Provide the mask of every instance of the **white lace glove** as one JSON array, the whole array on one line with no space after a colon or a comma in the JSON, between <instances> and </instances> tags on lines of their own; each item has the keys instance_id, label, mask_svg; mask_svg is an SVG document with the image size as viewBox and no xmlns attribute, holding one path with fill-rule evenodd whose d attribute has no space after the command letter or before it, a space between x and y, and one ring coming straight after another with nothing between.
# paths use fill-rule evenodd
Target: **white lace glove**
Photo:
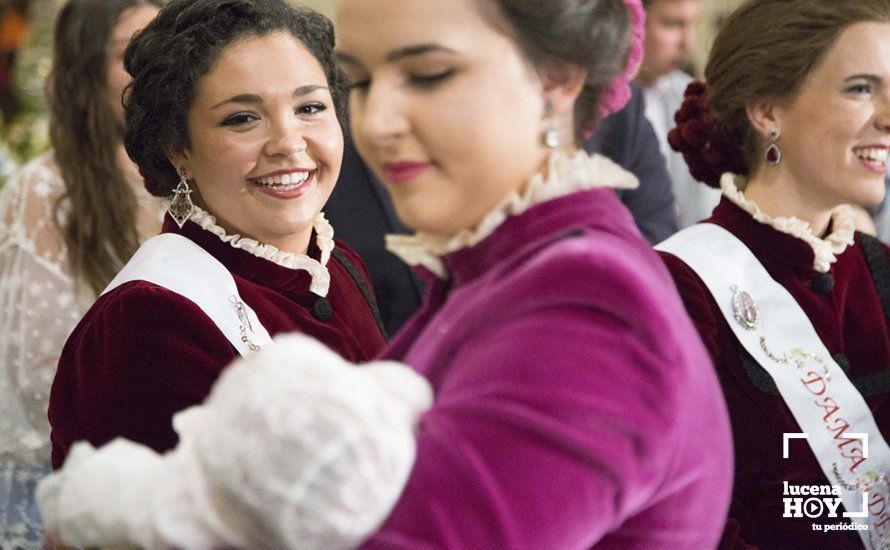
<instances>
[{"instance_id":1,"label":"white lace glove","mask_svg":"<svg viewBox=\"0 0 890 550\"><path fill-rule=\"evenodd\" d=\"M287 334L262 351L237 361L222 374L204 405L183 411L173 419L181 444L164 457L143 446L119 439L97 451L84 442L74 446L64 468L42 482L37 493L47 528L59 541L70 545L205 548L228 546L247 548L345 548L357 546L380 525L394 505L408 477L415 455L414 428L421 414L431 405L432 393L426 381L403 364L379 361L356 367L311 338Z\"/></svg>"}]
</instances>

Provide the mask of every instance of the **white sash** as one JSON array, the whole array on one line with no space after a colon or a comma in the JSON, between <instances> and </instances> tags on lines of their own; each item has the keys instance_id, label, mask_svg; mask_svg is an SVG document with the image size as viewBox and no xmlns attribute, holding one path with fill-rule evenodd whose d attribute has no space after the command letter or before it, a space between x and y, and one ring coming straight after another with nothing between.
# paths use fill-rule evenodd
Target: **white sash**
<instances>
[{"instance_id":1,"label":"white sash","mask_svg":"<svg viewBox=\"0 0 890 550\"><path fill-rule=\"evenodd\" d=\"M684 229L655 248L675 255L696 272L711 293L737 338L747 351L772 377L783 399L799 425L829 482L842 487L842 501L847 511L842 515L869 527L858 531L867 548L882 548L881 539L890 533L890 490L886 476L890 471L890 450L864 399L832 357L807 316L787 290L773 279L751 251L729 231L710 223L701 223Z\"/></svg>"},{"instance_id":2,"label":"white sash","mask_svg":"<svg viewBox=\"0 0 890 550\"><path fill-rule=\"evenodd\" d=\"M146 241L102 293L102 295L127 282L138 280L149 282L174 292L193 302L211 319L240 355L245 355L251 351L251 345L263 347L271 343L271 338L250 306L241 300L234 279L229 271L217 260L202 248L187 238L176 234L164 233Z\"/></svg>"}]
</instances>

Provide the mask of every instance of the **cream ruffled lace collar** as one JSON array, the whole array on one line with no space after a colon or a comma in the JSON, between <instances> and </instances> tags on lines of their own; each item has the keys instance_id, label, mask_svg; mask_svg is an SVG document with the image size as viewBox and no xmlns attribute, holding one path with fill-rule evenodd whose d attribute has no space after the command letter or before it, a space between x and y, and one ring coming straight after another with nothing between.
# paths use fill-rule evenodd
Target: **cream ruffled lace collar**
<instances>
[{"instance_id":1,"label":"cream ruffled lace collar","mask_svg":"<svg viewBox=\"0 0 890 550\"><path fill-rule=\"evenodd\" d=\"M639 185L634 175L626 171L606 157L596 154L590 156L581 150L570 154L555 152L550 155L546 169L532 177L522 192L513 192L487 215L474 230L467 229L448 237L419 232L413 235L390 235L386 237L387 248L409 265L422 265L444 280L448 276L441 257L461 249L474 246L493 233L507 218L521 214L533 206L568 194L595 188L633 189Z\"/></svg>"},{"instance_id":2,"label":"cream ruffled lace collar","mask_svg":"<svg viewBox=\"0 0 890 550\"><path fill-rule=\"evenodd\" d=\"M750 214L757 221L772 227L781 232L802 240L810 246L814 253L814 269L818 272L824 273L829 271L832 264L837 260L837 256L854 243L855 226L851 207L847 205L840 205L833 210L831 216L833 232L824 238L816 237L808 222L794 217L772 217L761 210L757 204L746 198L736 182L744 181L744 176L728 173L721 178L722 194L735 204Z\"/></svg>"},{"instance_id":3,"label":"cream ruffled lace collar","mask_svg":"<svg viewBox=\"0 0 890 550\"><path fill-rule=\"evenodd\" d=\"M320 262L307 255L288 252L283 251L274 246L260 243L255 240L237 235L228 235L225 230L216 223L215 217L195 205L195 209L190 218L191 221L218 237L224 242L235 248L243 250L253 255L289 269L304 270L310 273L312 281L309 290L318 296L325 297L329 291L330 283L330 275L326 266L335 245L333 228L322 213L318 214L313 225L317 236L316 243L320 251Z\"/></svg>"}]
</instances>

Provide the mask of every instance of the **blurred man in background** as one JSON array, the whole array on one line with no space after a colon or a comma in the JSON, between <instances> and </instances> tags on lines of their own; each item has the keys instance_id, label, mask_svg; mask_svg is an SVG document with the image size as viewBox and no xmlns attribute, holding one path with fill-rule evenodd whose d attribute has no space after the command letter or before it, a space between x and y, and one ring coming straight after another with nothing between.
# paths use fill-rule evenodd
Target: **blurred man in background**
<instances>
[{"instance_id":1,"label":"blurred man in background","mask_svg":"<svg viewBox=\"0 0 890 550\"><path fill-rule=\"evenodd\" d=\"M689 66L691 54L696 44L696 27L702 17L704 0L642 0L647 13L646 34L644 44L645 56L636 78L637 82L643 87L646 107L645 113L653 127L659 141L660 149L665 158L672 181L680 229L710 216L711 211L719 200L720 192L697 182L692 178L681 155L671 150L667 142L667 135L674 125L674 115L681 105L685 88L694 78L683 70Z\"/></svg>"}]
</instances>

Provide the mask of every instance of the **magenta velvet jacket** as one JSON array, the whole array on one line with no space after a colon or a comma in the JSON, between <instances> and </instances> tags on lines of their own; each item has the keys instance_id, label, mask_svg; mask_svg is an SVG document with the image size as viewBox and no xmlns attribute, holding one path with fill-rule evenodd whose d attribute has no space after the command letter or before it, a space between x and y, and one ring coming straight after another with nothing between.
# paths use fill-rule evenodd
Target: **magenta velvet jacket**
<instances>
[{"instance_id":1,"label":"magenta velvet jacket","mask_svg":"<svg viewBox=\"0 0 890 550\"><path fill-rule=\"evenodd\" d=\"M732 507L722 548L744 548L748 545L763 548L863 548L856 531L814 532L811 524L838 522L829 518L783 518L783 482L808 485L828 483L807 443L799 439L789 445L789 459L782 459L782 433L801 431L769 375L742 349L710 293L695 273L676 257L666 253L662 255L678 286L681 295L713 359L729 409L735 444L736 469ZM866 400L883 435L890 435L890 335L886 313L890 312L890 259L887 247L875 239L858 233L855 244L840 254L827 275L814 271L814 251L806 242L758 222L744 210L724 197L709 221L729 230L751 249L769 273L797 300L826 346Z\"/></svg>"},{"instance_id":2,"label":"magenta velvet jacket","mask_svg":"<svg viewBox=\"0 0 890 550\"><path fill-rule=\"evenodd\" d=\"M384 357L404 361L430 380L436 400L419 425L417 460L404 492L387 521L364 545L368 548L542 549L605 548L701 549L715 546L723 527L730 496L732 465L728 417L710 361L662 263L637 231L629 214L610 189L594 189L547 201L509 219L476 246L445 256L449 280L430 279L424 306L391 343Z\"/></svg>"},{"instance_id":3,"label":"magenta velvet jacket","mask_svg":"<svg viewBox=\"0 0 890 550\"><path fill-rule=\"evenodd\" d=\"M193 302L169 290L144 281L128 282L98 299L72 333L64 347L50 396L49 417L52 428L53 467L60 468L72 443L85 439L97 447L116 437L123 437L163 451L173 448L178 440L170 422L174 413L203 401L222 369L238 356L236 351L212 321ZM295 331L311 335L352 362L362 362L373 358L386 343L372 310L373 294L363 265L356 254L338 241L327 265L331 276L329 320L317 296L309 292L310 276L306 271L286 268L234 247L190 221L180 230L167 216L163 231L183 234L210 253L232 272L241 298L252 307L270 335ZM309 254L316 259L320 256L313 236ZM368 301L356 280L366 287Z\"/></svg>"}]
</instances>

